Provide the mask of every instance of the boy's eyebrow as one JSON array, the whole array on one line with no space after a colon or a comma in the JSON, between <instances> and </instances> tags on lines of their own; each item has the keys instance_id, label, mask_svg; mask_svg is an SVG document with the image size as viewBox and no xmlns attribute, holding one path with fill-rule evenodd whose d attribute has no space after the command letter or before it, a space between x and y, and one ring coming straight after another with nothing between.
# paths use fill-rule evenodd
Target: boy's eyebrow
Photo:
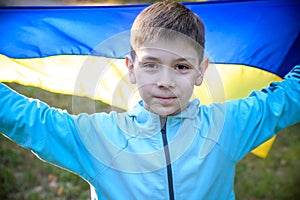
<instances>
[{"instance_id":1,"label":"boy's eyebrow","mask_svg":"<svg viewBox=\"0 0 300 200\"><path fill-rule=\"evenodd\" d=\"M160 62L162 60L156 57L146 56L144 57L142 57L141 61L148 60Z\"/></svg>"},{"instance_id":2,"label":"boy's eyebrow","mask_svg":"<svg viewBox=\"0 0 300 200\"><path fill-rule=\"evenodd\" d=\"M185 58L182 57L177 59L174 61L179 62L187 62L192 63L190 62L195 60L196 59L192 57L186 58ZM154 61L161 62L161 59L156 57L146 56L147 57L143 57L141 61L145 60L149 60Z\"/></svg>"},{"instance_id":3,"label":"boy's eyebrow","mask_svg":"<svg viewBox=\"0 0 300 200\"><path fill-rule=\"evenodd\" d=\"M184 61L191 63L190 61L192 61L197 60L195 58L191 57L187 58L180 58L176 59L177 63L178 61L182 62L186 62Z\"/></svg>"}]
</instances>

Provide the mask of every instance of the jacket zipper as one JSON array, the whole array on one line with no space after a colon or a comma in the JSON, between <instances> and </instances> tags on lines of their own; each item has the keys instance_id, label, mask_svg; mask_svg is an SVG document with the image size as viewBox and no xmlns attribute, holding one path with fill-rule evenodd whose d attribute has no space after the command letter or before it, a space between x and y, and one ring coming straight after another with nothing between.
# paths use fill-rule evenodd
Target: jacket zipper
<instances>
[{"instance_id":1,"label":"jacket zipper","mask_svg":"<svg viewBox=\"0 0 300 200\"><path fill-rule=\"evenodd\" d=\"M169 193L169 198L170 200L174 200L175 199L174 197L173 182L172 173L172 169L170 157L170 153L169 150L167 137L166 132L166 123L165 123L161 131L162 135L163 143L164 147L164 151L166 160L167 168L168 183Z\"/></svg>"}]
</instances>

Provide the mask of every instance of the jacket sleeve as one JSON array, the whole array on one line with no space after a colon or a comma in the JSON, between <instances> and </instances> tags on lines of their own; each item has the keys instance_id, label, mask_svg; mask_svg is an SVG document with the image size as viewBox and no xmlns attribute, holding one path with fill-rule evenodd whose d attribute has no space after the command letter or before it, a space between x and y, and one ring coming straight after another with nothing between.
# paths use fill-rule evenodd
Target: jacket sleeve
<instances>
[{"instance_id":1,"label":"jacket sleeve","mask_svg":"<svg viewBox=\"0 0 300 200\"><path fill-rule=\"evenodd\" d=\"M254 91L247 98L238 100L230 101L224 104L225 109L222 109L225 117L224 125L222 128L222 133L218 142L222 147L230 156L230 157L236 161L240 160L250 151L272 137L282 129L300 122L300 65L297 65L291 72L287 74L282 82L274 82L270 84L270 86L260 91Z\"/></svg>"},{"instance_id":2,"label":"jacket sleeve","mask_svg":"<svg viewBox=\"0 0 300 200\"><path fill-rule=\"evenodd\" d=\"M6 86L0 83L0 132L23 147L31 150L42 159L72 171L86 178L86 174L82 167L88 168L89 166L88 156L86 156L86 151L79 140L74 123L74 117L63 110L51 108L46 104L38 100L27 98L17 93Z\"/></svg>"}]
</instances>

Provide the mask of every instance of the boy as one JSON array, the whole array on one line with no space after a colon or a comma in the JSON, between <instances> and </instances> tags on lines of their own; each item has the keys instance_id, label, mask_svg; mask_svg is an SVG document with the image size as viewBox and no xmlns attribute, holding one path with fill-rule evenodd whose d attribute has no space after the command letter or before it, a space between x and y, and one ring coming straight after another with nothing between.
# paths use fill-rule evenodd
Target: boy
<instances>
[{"instance_id":1,"label":"boy","mask_svg":"<svg viewBox=\"0 0 300 200\"><path fill-rule=\"evenodd\" d=\"M300 121L300 90L299 83L300 66L296 66L281 83L273 83L270 87L258 92L253 92L248 98L205 106L199 106L199 99L189 102L194 86L202 83L204 73L208 65L208 60L204 58L204 28L200 19L189 10L179 3L159 2L145 9L136 19L132 28L131 43L132 53L125 59L131 83L136 84L142 99L131 111L123 113L97 113L92 115L82 114L74 116L60 110L50 108L45 104L19 95L0 84L0 131L21 145L32 150L42 159L78 174L91 184L93 199L234 199L233 185L235 165L250 151L271 137L281 129Z\"/></svg>"}]
</instances>

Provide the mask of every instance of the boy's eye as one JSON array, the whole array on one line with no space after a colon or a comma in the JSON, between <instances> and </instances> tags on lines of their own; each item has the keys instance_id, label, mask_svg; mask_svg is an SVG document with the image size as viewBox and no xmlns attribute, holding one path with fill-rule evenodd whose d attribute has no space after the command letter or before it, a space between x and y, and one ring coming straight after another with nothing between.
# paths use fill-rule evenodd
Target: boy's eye
<instances>
[{"instance_id":1,"label":"boy's eye","mask_svg":"<svg viewBox=\"0 0 300 200\"><path fill-rule=\"evenodd\" d=\"M151 68L157 68L157 64L155 63L145 63L141 65L143 66L142 67L153 69Z\"/></svg>"},{"instance_id":2,"label":"boy's eye","mask_svg":"<svg viewBox=\"0 0 300 200\"><path fill-rule=\"evenodd\" d=\"M175 70L182 71L189 70L191 67L189 65L185 64L179 64L175 66Z\"/></svg>"}]
</instances>

